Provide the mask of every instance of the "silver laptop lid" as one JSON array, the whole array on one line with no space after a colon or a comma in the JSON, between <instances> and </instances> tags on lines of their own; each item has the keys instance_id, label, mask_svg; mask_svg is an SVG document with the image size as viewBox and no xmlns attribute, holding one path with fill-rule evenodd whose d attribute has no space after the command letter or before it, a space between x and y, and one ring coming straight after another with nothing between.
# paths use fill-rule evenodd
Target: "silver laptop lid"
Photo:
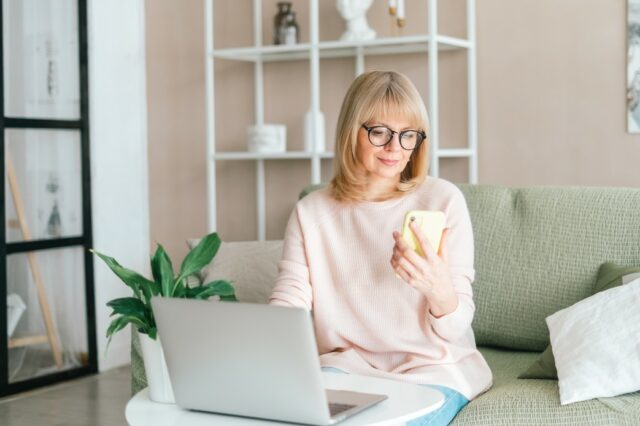
<instances>
[{"instance_id":1,"label":"silver laptop lid","mask_svg":"<svg viewBox=\"0 0 640 426\"><path fill-rule=\"evenodd\" d=\"M157 297L152 299L152 306L163 348L177 404L184 408L253 417L313 424L328 424L330 420L325 391L323 387L316 343L310 313L302 309L257 304L207 301Z\"/></svg>"}]
</instances>

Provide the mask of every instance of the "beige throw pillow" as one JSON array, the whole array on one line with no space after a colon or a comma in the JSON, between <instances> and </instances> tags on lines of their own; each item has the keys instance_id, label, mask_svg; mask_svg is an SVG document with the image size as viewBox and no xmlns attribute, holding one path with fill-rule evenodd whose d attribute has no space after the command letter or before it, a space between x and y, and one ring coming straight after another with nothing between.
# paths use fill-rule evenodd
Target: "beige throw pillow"
<instances>
[{"instance_id":1,"label":"beige throw pillow","mask_svg":"<svg viewBox=\"0 0 640 426\"><path fill-rule=\"evenodd\" d=\"M236 290L236 296L239 302L262 303L267 303L278 274L277 265L281 258L283 241L261 241L223 242L213 261L200 272L200 278L204 284L219 279L226 279L232 282ZM188 245L193 248L199 240L187 240Z\"/></svg>"}]
</instances>

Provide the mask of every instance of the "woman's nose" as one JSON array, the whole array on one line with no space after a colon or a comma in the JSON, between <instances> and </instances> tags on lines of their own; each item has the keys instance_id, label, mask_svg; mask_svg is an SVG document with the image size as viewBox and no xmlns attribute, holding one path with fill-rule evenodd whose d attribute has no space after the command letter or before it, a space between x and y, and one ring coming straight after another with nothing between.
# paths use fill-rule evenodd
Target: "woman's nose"
<instances>
[{"instance_id":1,"label":"woman's nose","mask_svg":"<svg viewBox=\"0 0 640 426\"><path fill-rule=\"evenodd\" d=\"M391 140L385 147L386 150L391 151L397 151L402 149L400 142L400 137L398 133L394 133Z\"/></svg>"}]
</instances>

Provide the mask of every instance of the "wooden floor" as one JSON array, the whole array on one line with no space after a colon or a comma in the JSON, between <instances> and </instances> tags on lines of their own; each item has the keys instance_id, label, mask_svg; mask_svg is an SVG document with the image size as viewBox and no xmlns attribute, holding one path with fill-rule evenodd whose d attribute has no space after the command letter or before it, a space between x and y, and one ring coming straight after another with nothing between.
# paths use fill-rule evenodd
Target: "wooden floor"
<instances>
[{"instance_id":1,"label":"wooden floor","mask_svg":"<svg viewBox=\"0 0 640 426\"><path fill-rule=\"evenodd\" d=\"M71 381L41 389L0 399L0 426L33 426L37 425L66 426L116 426L126 425L124 414L125 406L130 397L130 368L127 366L105 372L100 374Z\"/></svg>"}]
</instances>

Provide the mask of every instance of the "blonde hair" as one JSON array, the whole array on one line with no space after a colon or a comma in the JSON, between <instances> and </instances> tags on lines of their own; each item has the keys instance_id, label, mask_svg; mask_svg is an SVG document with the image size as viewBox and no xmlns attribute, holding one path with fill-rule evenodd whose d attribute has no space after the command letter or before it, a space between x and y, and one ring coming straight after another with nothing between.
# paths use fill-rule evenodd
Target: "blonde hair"
<instances>
[{"instance_id":1,"label":"blonde hair","mask_svg":"<svg viewBox=\"0 0 640 426\"><path fill-rule=\"evenodd\" d=\"M429 120L424 102L412 82L405 75L392 71L371 71L360 75L353 81L346 94L342 104L336 128L335 142L334 176L330 183L330 189L334 197L341 201L366 201L366 177L358 172L358 161L356 155L358 132L362 125L374 119L393 114L401 116L409 120L414 129L423 131L428 135L429 129ZM412 153L410 159L402 173L396 189L388 198L398 197L415 189L426 177L428 169L428 137Z\"/></svg>"}]
</instances>

